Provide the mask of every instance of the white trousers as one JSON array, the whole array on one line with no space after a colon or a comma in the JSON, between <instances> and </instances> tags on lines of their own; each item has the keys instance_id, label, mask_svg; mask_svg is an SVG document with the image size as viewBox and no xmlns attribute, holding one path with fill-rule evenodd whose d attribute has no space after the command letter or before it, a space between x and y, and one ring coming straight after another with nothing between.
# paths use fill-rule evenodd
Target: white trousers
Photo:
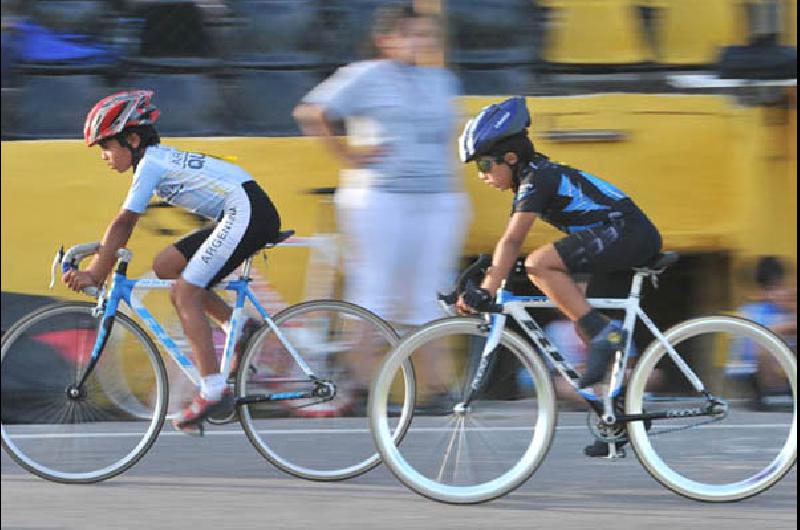
<instances>
[{"instance_id":1,"label":"white trousers","mask_svg":"<svg viewBox=\"0 0 800 530\"><path fill-rule=\"evenodd\" d=\"M409 325L418 325L445 316L436 298L437 291L446 291L452 288L470 217L469 201L466 193L431 193L417 194L391 193L368 188L345 188L338 189L335 198L339 228L344 240L345 299L372 311L390 322Z\"/></svg>"}]
</instances>

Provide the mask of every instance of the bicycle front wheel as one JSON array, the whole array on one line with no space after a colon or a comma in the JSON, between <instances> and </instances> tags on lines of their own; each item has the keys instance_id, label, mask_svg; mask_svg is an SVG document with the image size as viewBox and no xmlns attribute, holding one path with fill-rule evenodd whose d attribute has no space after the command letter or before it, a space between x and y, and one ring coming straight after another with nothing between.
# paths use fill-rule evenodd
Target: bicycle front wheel
<instances>
[{"instance_id":1,"label":"bicycle front wheel","mask_svg":"<svg viewBox=\"0 0 800 530\"><path fill-rule=\"evenodd\" d=\"M373 437L384 462L405 485L424 496L439 501L458 504L479 503L507 494L528 479L544 459L551 443L556 423L556 405L553 387L546 365L517 334L504 329L498 345L482 366L480 361L490 328L482 319L457 317L435 321L403 339L382 365L373 383L370 398L370 418ZM417 371L417 399L413 422L400 445L392 436L390 419L392 386L403 364L412 361Z\"/></svg>"},{"instance_id":2,"label":"bicycle front wheel","mask_svg":"<svg viewBox=\"0 0 800 530\"><path fill-rule=\"evenodd\" d=\"M101 321L92 314L93 304L65 303L44 308L25 317L14 325L2 338L0 369L2 381L2 445L11 458L28 471L52 481L68 483L84 483L100 481L117 475L135 464L148 450L156 438L164 421L167 403L167 380L163 363L154 344L138 325L123 314L117 313L110 337L97 363L82 388L76 386L89 362ZM136 403L137 415L130 415L130 403Z\"/></svg>"},{"instance_id":3,"label":"bicycle front wheel","mask_svg":"<svg viewBox=\"0 0 800 530\"><path fill-rule=\"evenodd\" d=\"M767 329L751 321L727 316L713 316L684 321L663 334L680 359L676 362L668 353L665 345L657 340L645 351L630 380L625 407L628 414L645 412L666 415L667 419L653 419L649 430L640 422L629 423L628 430L633 448L647 471L666 487L681 495L701 501L722 502L736 501L761 493L778 482L796 463L797 399L796 357L783 341ZM695 373L716 403L713 416L694 416L695 412L706 410L713 402L706 396L696 391L690 380L689 371Z\"/></svg>"},{"instance_id":4,"label":"bicycle front wheel","mask_svg":"<svg viewBox=\"0 0 800 530\"><path fill-rule=\"evenodd\" d=\"M245 432L256 449L270 462L285 472L305 479L328 481L347 479L365 472L379 464L380 460L370 439L366 410L369 383L380 361L398 341L398 336L390 325L366 309L346 302L319 300L291 306L273 317L274 328L268 324L254 335L237 373L236 394L240 399L260 400L238 406L239 417ZM414 396L414 373L410 363L404 363L395 383L392 401L394 408L393 429L396 439L401 438L411 418ZM311 392L318 394L296 399L288 399L293 394Z\"/></svg>"}]
</instances>

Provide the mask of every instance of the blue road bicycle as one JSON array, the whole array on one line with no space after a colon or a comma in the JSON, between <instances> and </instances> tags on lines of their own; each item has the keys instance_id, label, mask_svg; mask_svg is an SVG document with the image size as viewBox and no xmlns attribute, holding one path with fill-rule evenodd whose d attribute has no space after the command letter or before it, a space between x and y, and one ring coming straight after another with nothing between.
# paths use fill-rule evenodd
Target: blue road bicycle
<instances>
[{"instance_id":1,"label":"blue road bicycle","mask_svg":"<svg viewBox=\"0 0 800 530\"><path fill-rule=\"evenodd\" d=\"M3 335L1 350L2 402L2 447L23 468L46 479L68 483L97 482L114 476L133 466L153 445L167 416L168 376L156 344L138 323L120 310L125 302L194 385L201 381L197 368L140 300L141 291L170 288L173 280L129 279L126 272L133 253L121 248L110 288L86 290L97 303L66 302L45 307L22 318ZM252 256L244 262L239 278L222 282L220 288L234 293L236 298L220 370L228 377L246 306L248 300L265 322L251 337L234 374L229 374L237 404L228 416L214 419L214 424L238 420L248 438L262 456L287 473L311 480L341 480L364 473L381 462L369 439L366 412L367 387L370 375L364 367L377 366L377 360L399 340L392 327L366 309L342 301L316 300L291 306L271 317L249 288ZM408 362L394 388L394 426L399 440L408 425L415 395L413 370ZM98 251L98 242L60 251L54 262L53 281L58 267L65 271ZM266 248L273 247L293 235L288 230ZM324 403L337 403L328 408L318 406Z\"/></svg>"},{"instance_id":2,"label":"blue road bicycle","mask_svg":"<svg viewBox=\"0 0 800 530\"><path fill-rule=\"evenodd\" d=\"M796 463L797 399L796 355L775 333L751 321L725 315L694 318L677 324L662 334L639 305L644 278L655 279L678 258L677 254L665 253L643 268L635 269L628 298L588 300L593 307L624 312L624 326L630 339L624 351L628 351L637 319L655 337L634 368L623 390L628 356L618 352L606 386L596 395L592 389L578 390L578 372L548 339L531 313L556 306L544 297L518 297L501 288L493 306L481 317L453 317L434 321L404 337L385 360L373 382L370 397L370 420L374 439L385 464L407 487L431 499L451 503L479 503L502 496L524 483L542 463L553 442L557 419L557 405L551 373L561 376L588 404L587 426L596 439L608 444L610 456L619 456L618 446L629 442L645 470L666 487L688 498L713 502L735 501L758 494L777 483ZM434 382L417 381L418 396L437 395L436 408L419 398L412 425L400 445L393 439L389 411L390 384L402 371L403 364L433 354L440 360L441 376ZM455 291L439 298L451 306L468 281L475 281L492 259L484 256L463 274ZM742 370L732 361L743 346L759 353L748 370ZM610 487L608 481L588 486L595 492ZM567 431L582 428L573 424L558 428ZM509 317L521 332L509 329ZM581 476L575 467L567 471Z\"/></svg>"}]
</instances>

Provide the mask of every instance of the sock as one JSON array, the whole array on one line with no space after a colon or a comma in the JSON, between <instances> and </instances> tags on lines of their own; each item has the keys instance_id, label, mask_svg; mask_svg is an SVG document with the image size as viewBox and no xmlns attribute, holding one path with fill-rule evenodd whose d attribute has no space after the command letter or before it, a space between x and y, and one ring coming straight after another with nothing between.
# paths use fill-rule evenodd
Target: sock
<instances>
[{"instance_id":1,"label":"sock","mask_svg":"<svg viewBox=\"0 0 800 530\"><path fill-rule=\"evenodd\" d=\"M216 373L203 377L201 381L200 394L204 399L212 401L219 400L226 386L226 381L222 374Z\"/></svg>"},{"instance_id":2,"label":"sock","mask_svg":"<svg viewBox=\"0 0 800 530\"><path fill-rule=\"evenodd\" d=\"M590 340L597 336L609 323L609 319L604 316L596 309L592 309L589 313L578 319L577 324L584 335Z\"/></svg>"}]
</instances>

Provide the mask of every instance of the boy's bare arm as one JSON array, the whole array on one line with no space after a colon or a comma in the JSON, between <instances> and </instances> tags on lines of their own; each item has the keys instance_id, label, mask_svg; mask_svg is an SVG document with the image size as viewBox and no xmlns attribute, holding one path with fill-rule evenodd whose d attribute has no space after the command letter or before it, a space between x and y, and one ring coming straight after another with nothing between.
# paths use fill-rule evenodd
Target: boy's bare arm
<instances>
[{"instance_id":1,"label":"boy's bare arm","mask_svg":"<svg viewBox=\"0 0 800 530\"><path fill-rule=\"evenodd\" d=\"M109 274L113 268L116 258L116 251L126 245L139 218L140 214L135 213L128 210L121 210L119 214L115 217L109 225L104 234L98 254L94 256L87 270L97 284L100 284Z\"/></svg>"},{"instance_id":2,"label":"boy's bare arm","mask_svg":"<svg viewBox=\"0 0 800 530\"><path fill-rule=\"evenodd\" d=\"M496 245L493 257L492 265L487 272L481 287L487 289L492 295L496 292L503 280L507 278L518 256L524 242L537 216L535 213L519 212L512 215L505 232Z\"/></svg>"}]
</instances>

